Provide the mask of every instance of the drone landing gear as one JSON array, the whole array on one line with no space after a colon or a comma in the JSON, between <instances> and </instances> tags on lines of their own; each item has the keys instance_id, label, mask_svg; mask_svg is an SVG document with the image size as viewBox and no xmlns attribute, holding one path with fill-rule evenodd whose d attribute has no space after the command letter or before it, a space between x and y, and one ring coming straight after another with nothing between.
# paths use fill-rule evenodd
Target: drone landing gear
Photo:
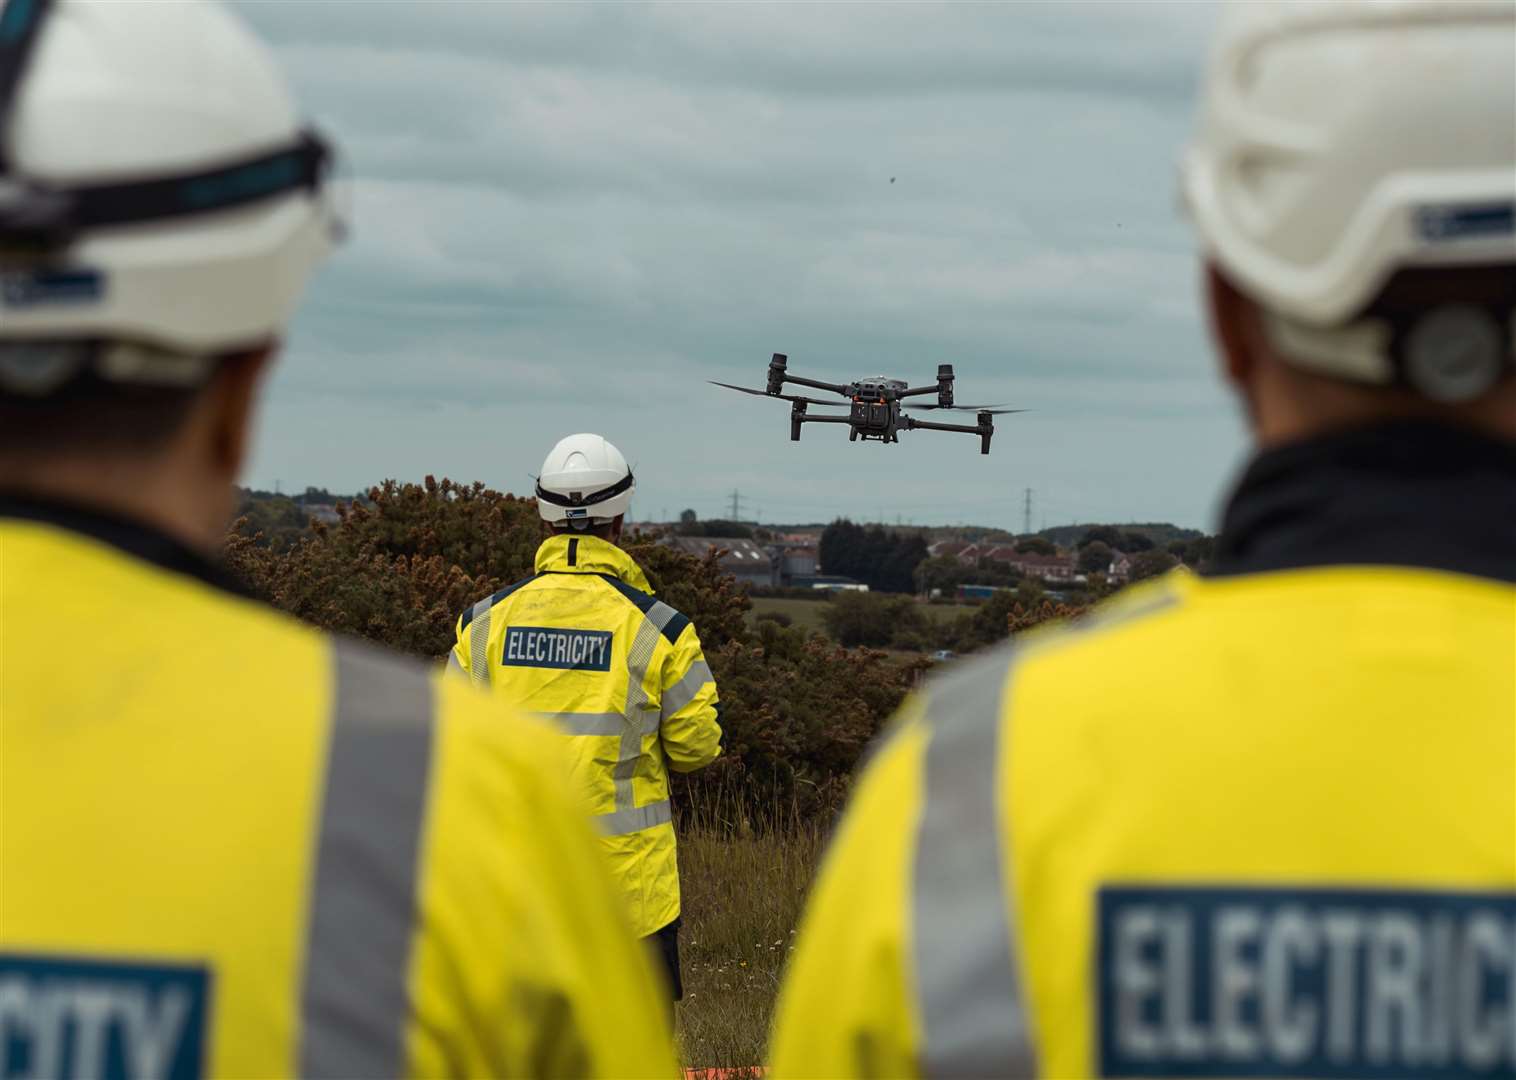
<instances>
[{"instance_id":1,"label":"drone landing gear","mask_svg":"<svg viewBox=\"0 0 1516 1080\"><path fill-rule=\"evenodd\" d=\"M801 428L806 419L806 403L797 401L792 405L791 420L791 433L790 437L792 441L799 441L801 436ZM776 359L780 358L779 354L775 354Z\"/></svg>"}]
</instances>

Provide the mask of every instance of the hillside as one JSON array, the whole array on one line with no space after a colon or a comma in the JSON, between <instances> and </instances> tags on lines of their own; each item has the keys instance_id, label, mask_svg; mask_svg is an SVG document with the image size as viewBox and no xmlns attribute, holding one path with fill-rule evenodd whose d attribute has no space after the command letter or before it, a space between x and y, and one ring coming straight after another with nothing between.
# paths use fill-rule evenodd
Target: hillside
<instances>
[{"instance_id":1,"label":"hillside","mask_svg":"<svg viewBox=\"0 0 1516 1080\"><path fill-rule=\"evenodd\" d=\"M1121 531L1145 535L1154 541L1156 547L1162 549L1174 541L1187 541L1197 539L1205 535L1201 530L1180 527L1167 523L1136 523L1130 524L1086 523L1045 528L1036 534L1063 548L1073 547L1088 530L1103 526L1115 528Z\"/></svg>"}]
</instances>

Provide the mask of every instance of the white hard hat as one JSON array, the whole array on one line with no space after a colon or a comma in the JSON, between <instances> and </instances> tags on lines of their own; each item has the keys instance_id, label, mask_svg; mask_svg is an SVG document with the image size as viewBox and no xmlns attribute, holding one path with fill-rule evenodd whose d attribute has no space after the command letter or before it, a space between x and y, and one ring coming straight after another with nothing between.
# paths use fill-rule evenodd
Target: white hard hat
<instances>
[{"instance_id":1,"label":"white hard hat","mask_svg":"<svg viewBox=\"0 0 1516 1080\"><path fill-rule=\"evenodd\" d=\"M581 529L591 524L608 522L627 513L635 486L634 477L622 453L611 443L598 434L581 433L562 438L549 453L543 463L536 489L539 513L544 521Z\"/></svg>"},{"instance_id":2,"label":"white hard hat","mask_svg":"<svg viewBox=\"0 0 1516 1080\"><path fill-rule=\"evenodd\" d=\"M1281 352L1326 373L1378 383L1395 378L1386 327L1356 322L1398 269L1516 264L1516 4L1509 0L1294 0L1288 3L1251 1L1232 5L1223 18L1207 73L1199 131L1182 164L1183 195L1207 255L1262 308Z\"/></svg>"},{"instance_id":3,"label":"white hard hat","mask_svg":"<svg viewBox=\"0 0 1516 1080\"><path fill-rule=\"evenodd\" d=\"M265 344L287 324L309 275L330 249L339 226L328 179L329 150L319 136L302 128L284 78L267 50L230 10L209 0L159 4L98 3L81 0L10 0L0 11L0 341L134 343L144 355L202 357ZM117 355L116 370L125 377L134 366Z\"/></svg>"}]
</instances>

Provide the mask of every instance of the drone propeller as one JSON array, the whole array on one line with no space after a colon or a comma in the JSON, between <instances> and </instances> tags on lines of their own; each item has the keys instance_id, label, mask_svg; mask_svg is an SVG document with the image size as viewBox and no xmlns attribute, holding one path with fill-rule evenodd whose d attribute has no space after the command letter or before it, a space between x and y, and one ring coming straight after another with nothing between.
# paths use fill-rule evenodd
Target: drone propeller
<instances>
[{"instance_id":1,"label":"drone propeller","mask_svg":"<svg viewBox=\"0 0 1516 1080\"><path fill-rule=\"evenodd\" d=\"M947 409L955 411L974 412L987 412L993 415L1002 415L1026 412L1031 410L1021 409L1009 409L992 406L981 406L959 405L945 406L929 404L927 405L908 405L903 408L913 411L929 411Z\"/></svg>"},{"instance_id":2,"label":"drone propeller","mask_svg":"<svg viewBox=\"0 0 1516 1080\"><path fill-rule=\"evenodd\" d=\"M770 394L765 391L743 387L712 380L708 380L711 384L758 396L781 399L787 401L828 406L838 406L846 404L845 402L833 401L796 395L780 394Z\"/></svg>"}]
</instances>

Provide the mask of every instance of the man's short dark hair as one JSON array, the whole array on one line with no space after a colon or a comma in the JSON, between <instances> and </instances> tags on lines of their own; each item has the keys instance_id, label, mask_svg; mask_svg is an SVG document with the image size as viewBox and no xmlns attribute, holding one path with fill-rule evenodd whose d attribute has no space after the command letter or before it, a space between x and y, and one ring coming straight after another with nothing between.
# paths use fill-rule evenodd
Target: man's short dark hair
<instances>
[{"instance_id":1,"label":"man's short dark hair","mask_svg":"<svg viewBox=\"0 0 1516 1080\"><path fill-rule=\"evenodd\" d=\"M148 454L162 447L178 433L205 387L145 386L108 382L88 373L44 397L31 397L0 391L0 454L44 458L84 453Z\"/></svg>"},{"instance_id":2,"label":"man's short dark hair","mask_svg":"<svg viewBox=\"0 0 1516 1080\"><path fill-rule=\"evenodd\" d=\"M89 367L70 378L64 385L37 397L0 386L0 455L41 460L67 455L108 453L124 455L146 455L168 444L181 430L196 403L227 367L263 355L264 349L229 352L213 360L208 373L191 385L153 385L104 379Z\"/></svg>"}]
</instances>

